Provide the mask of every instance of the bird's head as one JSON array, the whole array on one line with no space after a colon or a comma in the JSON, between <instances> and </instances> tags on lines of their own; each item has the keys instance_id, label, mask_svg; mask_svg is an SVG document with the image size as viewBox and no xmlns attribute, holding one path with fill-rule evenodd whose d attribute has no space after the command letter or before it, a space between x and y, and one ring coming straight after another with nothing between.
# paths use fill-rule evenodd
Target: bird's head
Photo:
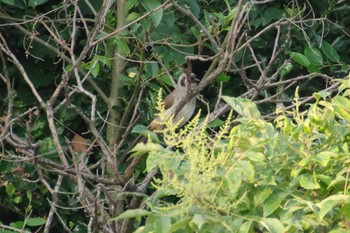
<instances>
[{"instance_id":1,"label":"bird's head","mask_svg":"<svg viewBox=\"0 0 350 233\"><path fill-rule=\"evenodd\" d=\"M189 75L185 73L182 73L179 78L177 86L182 89L184 88L191 91L192 90L196 87L199 81L200 81L194 73L189 74Z\"/></svg>"}]
</instances>

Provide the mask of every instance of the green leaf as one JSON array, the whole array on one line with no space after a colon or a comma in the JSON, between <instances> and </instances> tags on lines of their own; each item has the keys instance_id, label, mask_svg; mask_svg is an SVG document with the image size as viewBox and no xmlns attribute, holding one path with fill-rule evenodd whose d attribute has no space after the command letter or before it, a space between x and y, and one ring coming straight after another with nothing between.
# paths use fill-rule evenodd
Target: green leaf
<instances>
[{"instance_id":1,"label":"green leaf","mask_svg":"<svg viewBox=\"0 0 350 233\"><path fill-rule=\"evenodd\" d=\"M240 115L247 118L258 119L260 118L260 113L255 103L248 99L238 97L238 98L227 96L222 96L222 99L227 103Z\"/></svg>"},{"instance_id":2,"label":"green leaf","mask_svg":"<svg viewBox=\"0 0 350 233\"><path fill-rule=\"evenodd\" d=\"M188 225L188 224L191 220L191 218L186 218L184 219L179 221L175 223L170 227L168 232L175 232L180 229Z\"/></svg>"},{"instance_id":3,"label":"green leaf","mask_svg":"<svg viewBox=\"0 0 350 233\"><path fill-rule=\"evenodd\" d=\"M350 203L350 196L346 195L334 195L329 197L328 197L320 202L320 203L316 205L320 208L318 215L319 220L322 221L326 214L330 212L336 205L343 203Z\"/></svg>"},{"instance_id":4,"label":"green leaf","mask_svg":"<svg viewBox=\"0 0 350 233\"><path fill-rule=\"evenodd\" d=\"M154 9L160 5L161 5L161 2L157 0L144 0L141 2L143 6L148 12ZM158 26L160 23L163 16L163 9L161 8L154 12L150 15L152 19L154 26L154 27L158 27Z\"/></svg>"},{"instance_id":5,"label":"green leaf","mask_svg":"<svg viewBox=\"0 0 350 233\"><path fill-rule=\"evenodd\" d=\"M251 221L247 221L243 223L240 227L238 232L241 233L247 233L251 232L251 227L253 222Z\"/></svg>"},{"instance_id":6,"label":"green leaf","mask_svg":"<svg viewBox=\"0 0 350 233\"><path fill-rule=\"evenodd\" d=\"M120 54L121 55L130 55L130 50L127 43L124 39L120 38L118 38L114 40L114 43L117 45L118 51Z\"/></svg>"},{"instance_id":7,"label":"green leaf","mask_svg":"<svg viewBox=\"0 0 350 233\"><path fill-rule=\"evenodd\" d=\"M315 93L313 93L314 98L317 100L317 101L320 100L321 97L323 100L327 100L326 99L331 93L327 91L323 90Z\"/></svg>"},{"instance_id":8,"label":"green leaf","mask_svg":"<svg viewBox=\"0 0 350 233\"><path fill-rule=\"evenodd\" d=\"M212 128L220 126L224 124L225 122L220 119L215 119L215 120L209 123L208 126L210 128Z\"/></svg>"},{"instance_id":9,"label":"green leaf","mask_svg":"<svg viewBox=\"0 0 350 233\"><path fill-rule=\"evenodd\" d=\"M37 226L44 225L46 222L46 220L42 218L38 217L34 218L29 218L26 223L26 225L31 226Z\"/></svg>"},{"instance_id":10,"label":"green leaf","mask_svg":"<svg viewBox=\"0 0 350 233\"><path fill-rule=\"evenodd\" d=\"M232 77L224 73L220 73L216 78L216 82L217 81L225 83L228 82L231 78Z\"/></svg>"},{"instance_id":11,"label":"green leaf","mask_svg":"<svg viewBox=\"0 0 350 233\"><path fill-rule=\"evenodd\" d=\"M164 149L161 145L157 143L147 142L146 144L142 143L138 143L131 151L132 152L136 152L131 156L130 156L131 158L145 154L150 152L154 152L162 150L164 150Z\"/></svg>"},{"instance_id":12,"label":"green leaf","mask_svg":"<svg viewBox=\"0 0 350 233\"><path fill-rule=\"evenodd\" d=\"M155 233L160 233L169 232L169 230L171 226L171 222L170 217L166 216L160 216L158 217L157 217L154 223Z\"/></svg>"},{"instance_id":13,"label":"green leaf","mask_svg":"<svg viewBox=\"0 0 350 233\"><path fill-rule=\"evenodd\" d=\"M98 76L100 69L100 64L97 62L94 66L92 70L91 71L92 76L95 78Z\"/></svg>"},{"instance_id":14,"label":"green leaf","mask_svg":"<svg viewBox=\"0 0 350 233\"><path fill-rule=\"evenodd\" d=\"M332 103L338 106L346 108L348 110L350 110L350 100L348 98L341 96L338 95L336 96L332 99Z\"/></svg>"},{"instance_id":15,"label":"green leaf","mask_svg":"<svg viewBox=\"0 0 350 233\"><path fill-rule=\"evenodd\" d=\"M332 97L332 102L334 106L335 113L341 118L345 120L350 121L350 101L349 99L338 95L333 98Z\"/></svg>"},{"instance_id":16,"label":"green leaf","mask_svg":"<svg viewBox=\"0 0 350 233\"><path fill-rule=\"evenodd\" d=\"M281 70L279 74L281 78L282 79L293 70L293 66L292 63L288 62Z\"/></svg>"},{"instance_id":17,"label":"green leaf","mask_svg":"<svg viewBox=\"0 0 350 233\"><path fill-rule=\"evenodd\" d=\"M322 165L324 167L326 167L327 166L329 162L331 157L336 157L337 155L336 153L329 151L324 151L316 155L316 161Z\"/></svg>"},{"instance_id":18,"label":"green leaf","mask_svg":"<svg viewBox=\"0 0 350 233\"><path fill-rule=\"evenodd\" d=\"M206 222L204 218L201 214L195 214L192 219L192 222L197 225L198 229L202 229L201 228Z\"/></svg>"},{"instance_id":19,"label":"green leaf","mask_svg":"<svg viewBox=\"0 0 350 233\"><path fill-rule=\"evenodd\" d=\"M189 8L196 17L199 18L200 11L200 7L197 2L197 0L183 0L184 3L188 4Z\"/></svg>"},{"instance_id":20,"label":"green leaf","mask_svg":"<svg viewBox=\"0 0 350 233\"><path fill-rule=\"evenodd\" d=\"M35 7L43 4L47 2L49 0L28 0L28 7L30 7L35 8Z\"/></svg>"},{"instance_id":21,"label":"green leaf","mask_svg":"<svg viewBox=\"0 0 350 233\"><path fill-rule=\"evenodd\" d=\"M341 212L349 221L350 217L350 203L346 203L342 205L341 210Z\"/></svg>"},{"instance_id":22,"label":"green leaf","mask_svg":"<svg viewBox=\"0 0 350 233\"><path fill-rule=\"evenodd\" d=\"M9 197L12 197L16 190L14 185L10 182L8 184L7 182L6 189L5 187L6 192Z\"/></svg>"},{"instance_id":23,"label":"green leaf","mask_svg":"<svg viewBox=\"0 0 350 233\"><path fill-rule=\"evenodd\" d=\"M110 221L113 221L118 220L131 218L140 217L151 215L151 212L141 209L129 209L115 218L110 219Z\"/></svg>"},{"instance_id":24,"label":"green leaf","mask_svg":"<svg viewBox=\"0 0 350 233\"><path fill-rule=\"evenodd\" d=\"M132 12L127 16L126 20L129 22L133 21L140 17L140 14L136 12Z\"/></svg>"},{"instance_id":25,"label":"green leaf","mask_svg":"<svg viewBox=\"0 0 350 233\"><path fill-rule=\"evenodd\" d=\"M151 131L146 127L143 125L136 125L132 130L132 131L130 132L139 134L141 135L152 140L154 142L159 143L159 139L156 133L152 131Z\"/></svg>"},{"instance_id":26,"label":"green leaf","mask_svg":"<svg viewBox=\"0 0 350 233\"><path fill-rule=\"evenodd\" d=\"M311 66L309 65L311 64L307 57L300 53L296 52L291 52L290 54L293 60L300 64L301 65L305 67Z\"/></svg>"},{"instance_id":27,"label":"green leaf","mask_svg":"<svg viewBox=\"0 0 350 233\"><path fill-rule=\"evenodd\" d=\"M320 187L320 186L316 180L316 179L313 175L309 174L302 174L300 178L300 182L299 180L301 187L302 187L306 189L319 189Z\"/></svg>"},{"instance_id":28,"label":"green leaf","mask_svg":"<svg viewBox=\"0 0 350 233\"><path fill-rule=\"evenodd\" d=\"M237 160L237 166L243 175L243 178L245 181L252 182L250 183L254 182L254 177L255 173L254 166L248 161L243 160L239 160L238 162Z\"/></svg>"},{"instance_id":29,"label":"green leaf","mask_svg":"<svg viewBox=\"0 0 350 233\"><path fill-rule=\"evenodd\" d=\"M9 5L14 5L14 0L1 0L1 2L2 2Z\"/></svg>"},{"instance_id":30,"label":"green leaf","mask_svg":"<svg viewBox=\"0 0 350 233\"><path fill-rule=\"evenodd\" d=\"M329 59L333 62L335 62L339 63L340 59L340 58L336 50L326 41L322 41L322 45L321 47L323 52L326 56Z\"/></svg>"},{"instance_id":31,"label":"green leaf","mask_svg":"<svg viewBox=\"0 0 350 233\"><path fill-rule=\"evenodd\" d=\"M150 151L150 152L147 158L146 165L146 171L148 171L148 172L157 167L161 164L166 160L168 159L165 155L164 153L158 153L154 151Z\"/></svg>"},{"instance_id":32,"label":"green leaf","mask_svg":"<svg viewBox=\"0 0 350 233\"><path fill-rule=\"evenodd\" d=\"M340 229L336 229L329 232L330 233L348 233L348 230L347 229L339 228Z\"/></svg>"},{"instance_id":33,"label":"green leaf","mask_svg":"<svg viewBox=\"0 0 350 233\"><path fill-rule=\"evenodd\" d=\"M322 54L320 50L314 47L307 46L306 48L305 46L304 53L305 55L308 59L312 65L317 66L322 66L323 64L323 59Z\"/></svg>"},{"instance_id":34,"label":"green leaf","mask_svg":"<svg viewBox=\"0 0 350 233\"><path fill-rule=\"evenodd\" d=\"M267 8L263 13L264 17L262 17L262 22L263 26L266 25L274 20L279 20L282 16L284 13L284 11L278 8L269 7L271 8Z\"/></svg>"},{"instance_id":35,"label":"green leaf","mask_svg":"<svg viewBox=\"0 0 350 233\"><path fill-rule=\"evenodd\" d=\"M283 225L278 219L274 218L265 218L260 221L260 224L264 226L269 232L274 233L280 233L285 232L284 226Z\"/></svg>"},{"instance_id":36,"label":"green leaf","mask_svg":"<svg viewBox=\"0 0 350 233\"><path fill-rule=\"evenodd\" d=\"M265 188L263 189L258 191L254 196L254 206L256 207L262 203L267 199L265 198L268 198L273 191L271 191L273 190L269 188Z\"/></svg>"},{"instance_id":37,"label":"green leaf","mask_svg":"<svg viewBox=\"0 0 350 233\"><path fill-rule=\"evenodd\" d=\"M223 180L223 187L222 187L224 191L229 193L231 195L229 196L234 196L237 194L238 190L242 183L242 175L241 171L237 168L236 167L234 168L228 172L227 173Z\"/></svg>"},{"instance_id":38,"label":"green leaf","mask_svg":"<svg viewBox=\"0 0 350 233\"><path fill-rule=\"evenodd\" d=\"M263 205L263 216L266 217L270 215L278 208L285 197L286 196L285 193L281 192L278 192L274 193L267 198Z\"/></svg>"}]
</instances>

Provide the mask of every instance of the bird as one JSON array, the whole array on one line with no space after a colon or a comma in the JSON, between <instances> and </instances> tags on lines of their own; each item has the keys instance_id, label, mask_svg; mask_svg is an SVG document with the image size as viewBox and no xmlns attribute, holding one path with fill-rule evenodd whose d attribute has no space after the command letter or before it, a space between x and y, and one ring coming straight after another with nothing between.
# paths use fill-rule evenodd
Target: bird
<instances>
[{"instance_id":1,"label":"bird","mask_svg":"<svg viewBox=\"0 0 350 233\"><path fill-rule=\"evenodd\" d=\"M178 104L187 93L192 92L197 85L199 81L194 73L189 74L185 72L180 75L178 80L173 91L164 99L164 105L163 120L166 120L174 114ZM194 96L186 103L178 113L174 116L173 121L174 124L178 124L177 127L180 128L187 123L194 113L196 106L196 97ZM157 132L161 130L165 127L161 120L159 116L156 116L148 126L148 130ZM148 137L143 136L145 135L140 135L134 141L129 148L134 148L137 144L141 143L145 143L148 141ZM136 156L133 160L132 164L137 164L137 161L140 160L141 156ZM128 153L126 153L121 157L120 162L124 161L124 160Z\"/></svg>"},{"instance_id":2,"label":"bird","mask_svg":"<svg viewBox=\"0 0 350 233\"><path fill-rule=\"evenodd\" d=\"M185 96L194 89L199 81L196 76L196 75L192 73L188 74L184 72L180 75L174 90L164 99L164 107L165 111L163 113L163 120L166 120L174 114L173 124L178 124L177 128L180 128L187 123L194 113L196 106L196 96L192 97L178 112L174 116L175 112L176 106L182 99ZM164 123L163 125L159 116L156 116L153 120L148 127L149 130L154 131L160 130L164 128Z\"/></svg>"}]
</instances>

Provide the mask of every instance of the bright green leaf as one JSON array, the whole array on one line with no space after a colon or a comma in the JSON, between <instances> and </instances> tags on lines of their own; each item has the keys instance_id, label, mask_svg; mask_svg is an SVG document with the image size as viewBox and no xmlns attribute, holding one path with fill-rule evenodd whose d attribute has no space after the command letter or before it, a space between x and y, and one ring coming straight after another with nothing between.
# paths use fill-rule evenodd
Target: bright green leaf
<instances>
[{"instance_id":1,"label":"bright green leaf","mask_svg":"<svg viewBox=\"0 0 350 233\"><path fill-rule=\"evenodd\" d=\"M243 178L246 181L250 182L254 182L254 178L255 172L254 167L251 163L251 162L244 160L240 160L238 161L237 162L237 166L243 175L242 179Z\"/></svg>"},{"instance_id":2,"label":"bright green leaf","mask_svg":"<svg viewBox=\"0 0 350 233\"><path fill-rule=\"evenodd\" d=\"M225 83L229 81L231 78L232 77L224 73L220 73L216 78L216 81Z\"/></svg>"},{"instance_id":3,"label":"bright green leaf","mask_svg":"<svg viewBox=\"0 0 350 233\"><path fill-rule=\"evenodd\" d=\"M150 152L147 158L146 165L146 169L147 171L151 171L151 170L160 166L160 164L161 164L168 159L165 155L164 153L159 153L155 151L150 151Z\"/></svg>"},{"instance_id":4,"label":"bright green leaf","mask_svg":"<svg viewBox=\"0 0 350 233\"><path fill-rule=\"evenodd\" d=\"M169 230L169 232L175 232L180 229L188 225L188 224L191 220L191 218L186 218L184 219L179 221L173 224L172 225Z\"/></svg>"},{"instance_id":5,"label":"bright green leaf","mask_svg":"<svg viewBox=\"0 0 350 233\"><path fill-rule=\"evenodd\" d=\"M349 233L347 229L339 228L334 230L333 230L328 233Z\"/></svg>"},{"instance_id":6,"label":"bright green leaf","mask_svg":"<svg viewBox=\"0 0 350 233\"><path fill-rule=\"evenodd\" d=\"M350 203L350 196L346 195L333 195L329 197L328 197L322 201L318 204L316 205L320 208L318 216L319 220L322 221L326 214L327 214L337 205L343 203Z\"/></svg>"},{"instance_id":7,"label":"bright green leaf","mask_svg":"<svg viewBox=\"0 0 350 233\"><path fill-rule=\"evenodd\" d=\"M274 218L265 218L261 220L260 223L262 225L271 233L280 233L285 232L285 230L283 224L278 219Z\"/></svg>"},{"instance_id":8,"label":"bright green leaf","mask_svg":"<svg viewBox=\"0 0 350 233\"><path fill-rule=\"evenodd\" d=\"M267 199L265 198L268 198L273 191L271 191L273 190L269 188L265 188L263 189L258 191L254 196L254 206L256 207L262 203Z\"/></svg>"},{"instance_id":9,"label":"bright green leaf","mask_svg":"<svg viewBox=\"0 0 350 233\"><path fill-rule=\"evenodd\" d=\"M192 219L192 222L196 224L199 230L206 222L204 218L201 214L195 214Z\"/></svg>"},{"instance_id":10,"label":"bright green leaf","mask_svg":"<svg viewBox=\"0 0 350 233\"><path fill-rule=\"evenodd\" d=\"M234 168L228 172L223 180L223 188L225 192L228 192L231 196L235 196L236 195L238 190L242 183L242 175L241 171L237 168L236 167Z\"/></svg>"},{"instance_id":11,"label":"bright green leaf","mask_svg":"<svg viewBox=\"0 0 350 233\"><path fill-rule=\"evenodd\" d=\"M137 217L141 217L150 215L152 214L148 211L141 209L128 209L130 210L126 210L126 211L115 218L110 219L110 221L113 221L123 219L133 218Z\"/></svg>"},{"instance_id":12,"label":"bright green leaf","mask_svg":"<svg viewBox=\"0 0 350 233\"><path fill-rule=\"evenodd\" d=\"M334 152L328 151L324 151L316 155L316 161L322 165L324 167L326 167L327 166L329 161L330 161L331 157L336 157L336 154Z\"/></svg>"},{"instance_id":13,"label":"bright green leaf","mask_svg":"<svg viewBox=\"0 0 350 233\"><path fill-rule=\"evenodd\" d=\"M171 222L170 217L166 216L158 216L160 217L156 217L156 219L154 223L155 233L160 233L169 232L170 226L171 226Z\"/></svg>"},{"instance_id":14,"label":"bright green leaf","mask_svg":"<svg viewBox=\"0 0 350 233\"><path fill-rule=\"evenodd\" d=\"M285 197L285 193L281 192L277 192L272 194L266 199L266 200L263 205L263 216L266 217L270 215L278 208Z\"/></svg>"},{"instance_id":15,"label":"bright green leaf","mask_svg":"<svg viewBox=\"0 0 350 233\"><path fill-rule=\"evenodd\" d=\"M241 233L247 233L251 232L251 227L253 222L251 221L247 221L243 223L240 227L238 232Z\"/></svg>"},{"instance_id":16,"label":"bright green leaf","mask_svg":"<svg viewBox=\"0 0 350 233\"><path fill-rule=\"evenodd\" d=\"M320 186L316 180L313 175L309 174L302 174L300 178L300 182L299 180L301 187L302 187L306 189L319 189L320 187Z\"/></svg>"},{"instance_id":17,"label":"bright green leaf","mask_svg":"<svg viewBox=\"0 0 350 233\"><path fill-rule=\"evenodd\" d=\"M142 155L150 152L154 152L162 150L164 150L164 149L161 145L157 143L147 142L146 144L144 143L139 143L130 151L132 152L136 152L130 157L134 157Z\"/></svg>"},{"instance_id":18,"label":"bright green leaf","mask_svg":"<svg viewBox=\"0 0 350 233\"><path fill-rule=\"evenodd\" d=\"M255 103L248 99L242 98L238 98L227 96L222 96L222 99L227 103L240 115L247 118L259 119L260 117L260 113Z\"/></svg>"}]
</instances>

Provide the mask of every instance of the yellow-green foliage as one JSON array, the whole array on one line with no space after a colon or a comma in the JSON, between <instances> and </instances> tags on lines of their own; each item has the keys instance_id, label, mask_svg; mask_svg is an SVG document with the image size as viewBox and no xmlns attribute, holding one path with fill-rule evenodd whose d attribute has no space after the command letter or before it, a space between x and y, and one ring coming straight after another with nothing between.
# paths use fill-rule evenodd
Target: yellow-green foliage
<instances>
[{"instance_id":1,"label":"yellow-green foliage","mask_svg":"<svg viewBox=\"0 0 350 233\"><path fill-rule=\"evenodd\" d=\"M295 108L290 112L279 111L275 122L271 123L263 120L254 103L245 99L227 97L223 97L239 115L233 121L233 112L230 113L224 125L215 134L209 135L208 127L205 120L201 124L199 112L184 128L179 130L172 123L171 119L164 121L165 127L161 132L166 148L161 146L150 152L147 159L147 170L159 169L162 175L152 182L158 193L147 202L152 212L147 212L146 227L138 230L153 229L161 224L163 232L173 232L181 228L181 232L319 232L328 232L345 228L350 214L350 198L348 194L348 179L350 163L349 151L350 119L350 102L346 91L329 100L326 92L315 94L316 103L310 105L308 111L300 112L296 94ZM164 110L160 107L160 116Z\"/></svg>"}]
</instances>

